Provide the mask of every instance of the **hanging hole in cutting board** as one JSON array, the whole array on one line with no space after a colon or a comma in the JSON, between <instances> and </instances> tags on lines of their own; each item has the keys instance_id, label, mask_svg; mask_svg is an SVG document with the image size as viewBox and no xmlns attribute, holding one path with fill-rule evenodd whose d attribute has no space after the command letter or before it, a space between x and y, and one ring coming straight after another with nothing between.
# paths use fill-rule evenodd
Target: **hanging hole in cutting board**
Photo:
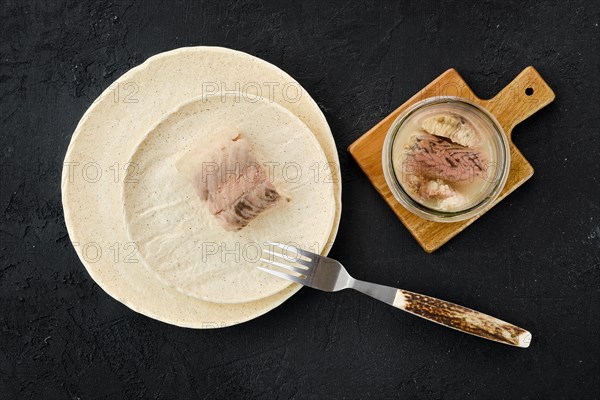
<instances>
[{"instance_id":1,"label":"hanging hole in cutting board","mask_svg":"<svg viewBox=\"0 0 600 400\"><path fill-rule=\"evenodd\" d=\"M529 87L525 89L525 93L528 97L529 96L533 95L534 91L534 89L530 87Z\"/></svg>"}]
</instances>

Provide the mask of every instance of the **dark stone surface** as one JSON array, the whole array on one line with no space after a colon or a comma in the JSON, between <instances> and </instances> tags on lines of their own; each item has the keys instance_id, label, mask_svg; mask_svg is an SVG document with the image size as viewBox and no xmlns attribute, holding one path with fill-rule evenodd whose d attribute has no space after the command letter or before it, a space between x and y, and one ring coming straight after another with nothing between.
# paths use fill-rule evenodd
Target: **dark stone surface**
<instances>
[{"instance_id":1,"label":"dark stone surface","mask_svg":"<svg viewBox=\"0 0 600 400\"><path fill-rule=\"evenodd\" d=\"M286 7L242 1L202 2L23 1L3 0L0 6L1 191L0 260L0 399L247 398L329 399L334 398L563 399L598 399L600 243L599 186L599 7L597 2L462 2L350 2L298 1ZM69 139L81 115L102 90L123 73L158 52L189 45L217 45L242 50L278 65L301 82L319 103L331 126L339 148L343 177L343 219L332 255L344 262L357 277L388 284L458 302L526 327L535 335L530 349L522 350L471 337L410 316L355 293L324 294L307 288L277 309L249 323L223 330L203 331L176 328L138 315L105 294L90 278L76 256L65 230L60 199L60 170ZM536 67L558 95L555 102L515 129L515 142L537 170L534 178L434 255L425 254L384 203L349 156L345 148L380 119L449 67L456 67L479 96L491 97L529 64Z\"/></svg>"}]
</instances>

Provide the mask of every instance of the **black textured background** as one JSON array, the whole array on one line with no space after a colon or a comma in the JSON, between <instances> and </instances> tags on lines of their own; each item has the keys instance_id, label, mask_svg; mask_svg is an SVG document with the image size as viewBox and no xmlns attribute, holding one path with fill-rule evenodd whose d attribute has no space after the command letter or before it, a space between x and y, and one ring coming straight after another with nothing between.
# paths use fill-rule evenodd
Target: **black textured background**
<instances>
[{"instance_id":1,"label":"black textured background","mask_svg":"<svg viewBox=\"0 0 600 400\"><path fill-rule=\"evenodd\" d=\"M238 1L204 2L34 1L2 0L0 10L1 177L0 274L0 399L249 398L330 399L334 398L563 399L599 398L599 336L600 226L599 199L600 117L599 2L574 1L538 2L359 2L295 1L286 6ZM220 45L244 51L280 66L303 84L324 111L337 141L343 176L343 217L332 255L344 262L357 277L453 300L531 329L535 339L528 350L508 347L458 333L405 314L353 292L327 294L305 289L279 308L251 322L222 330L202 331L177 328L138 315L108 296L92 281L76 257L64 226L60 197L60 171L69 139L80 117L101 91L128 69L159 52L190 45ZM514 129L515 142L536 169L533 179L432 256L424 253L378 195L346 151L348 144L449 67L456 67L480 97L491 97L528 65L534 65L557 94L555 102Z\"/></svg>"}]
</instances>

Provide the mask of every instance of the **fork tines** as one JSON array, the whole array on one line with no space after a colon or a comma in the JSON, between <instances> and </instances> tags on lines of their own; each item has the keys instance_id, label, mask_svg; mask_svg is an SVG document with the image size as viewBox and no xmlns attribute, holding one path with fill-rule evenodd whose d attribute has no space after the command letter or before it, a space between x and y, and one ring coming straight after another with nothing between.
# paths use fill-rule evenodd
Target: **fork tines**
<instances>
[{"instance_id":1,"label":"fork tines","mask_svg":"<svg viewBox=\"0 0 600 400\"><path fill-rule=\"evenodd\" d=\"M270 268L258 267L262 271L267 272L278 277L302 284L306 284L310 269L314 264L314 260L318 255L298 248L293 246L275 242L266 242L273 249L263 249L262 252L271 256L267 258L260 258L260 260L272 266L291 271L300 275L281 272ZM288 254L291 252L293 255Z\"/></svg>"}]
</instances>

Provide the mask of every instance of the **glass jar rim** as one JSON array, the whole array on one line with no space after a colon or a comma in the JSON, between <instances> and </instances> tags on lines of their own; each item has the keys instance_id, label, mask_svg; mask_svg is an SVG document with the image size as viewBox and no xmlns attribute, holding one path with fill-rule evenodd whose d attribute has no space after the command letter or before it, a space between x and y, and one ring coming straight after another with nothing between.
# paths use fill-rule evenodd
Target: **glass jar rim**
<instances>
[{"instance_id":1,"label":"glass jar rim","mask_svg":"<svg viewBox=\"0 0 600 400\"><path fill-rule=\"evenodd\" d=\"M496 118L485 108L464 98L455 96L437 96L422 100L412 105L402 112L394 121L387 132L382 151L382 167L387 185L397 201L414 214L429 220L440 222L455 222L468 219L479 214L497 198L505 185L510 167L510 149L507 136ZM437 104L447 104L449 103L457 103L468 106L469 109L485 119L493 129L497 142L496 172L494 178L494 182L477 203L465 209L457 211L441 211L430 208L414 200L406 191L398 180L392 161L392 152L395 139L402 125L411 116L425 107Z\"/></svg>"}]
</instances>

